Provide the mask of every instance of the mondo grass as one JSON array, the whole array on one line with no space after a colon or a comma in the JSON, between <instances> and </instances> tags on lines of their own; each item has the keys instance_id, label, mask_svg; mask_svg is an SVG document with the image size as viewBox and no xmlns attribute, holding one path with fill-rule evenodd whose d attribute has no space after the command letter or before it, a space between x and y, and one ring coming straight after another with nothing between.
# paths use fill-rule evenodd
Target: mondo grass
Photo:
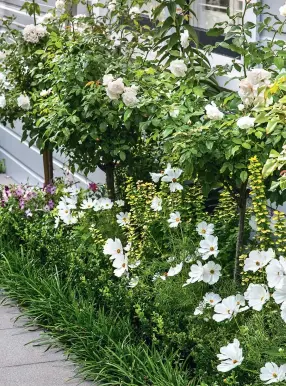
<instances>
[{"instance_id":1,"label":"mondo grass","mask_svg":"<svg viewBox=\"0 0 286 386\"><path fill-rule=\"evenodd\" d=\"M96 304L95 299L82 297L76 288L71 288L70 284L62 281L56 270L54 275L49 274L35 263L32 258L14 247L6 243L1 245L0 276L0 285L8 298L16 300L25 316L30 317L28 325L39 326L47 332L38 343L61 347L65 350L66 354L78 365L78 371L83 378L98 382L102 385L129 385L138 386L143 385L166 386L193 386L201 384L195 380L190 380L190 376L184 368L184 363L179 362L176 353L158 351L155 347L149 347L145 342L138 339L128 318L107 312Z\"/></svg>"}]
</instances>

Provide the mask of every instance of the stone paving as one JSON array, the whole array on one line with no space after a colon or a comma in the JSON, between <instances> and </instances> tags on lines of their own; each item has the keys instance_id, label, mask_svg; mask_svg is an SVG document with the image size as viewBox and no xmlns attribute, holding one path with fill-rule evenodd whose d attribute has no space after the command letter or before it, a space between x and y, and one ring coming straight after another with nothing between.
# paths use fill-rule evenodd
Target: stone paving
<instances>
[{"instance_id":1,"label":"stone paving","mask_svg":"<svg viewBox=\"0 0 286 386\"><path fill-rule=\"evenodd\" d=\"M17 318L20 314L19 308L0 304L0 386L74 386L78 385L87 386L92 386L95 384L88 382L82 382L79 378L75 378L75 368L73 364L66 360L62 352L51 349L47 351L45 346L41 346L31 342L39 339L41 332L27 329L23 325L25 321ZM4 299L0 297L0 301Z\"/></svg>"}]
</instances>

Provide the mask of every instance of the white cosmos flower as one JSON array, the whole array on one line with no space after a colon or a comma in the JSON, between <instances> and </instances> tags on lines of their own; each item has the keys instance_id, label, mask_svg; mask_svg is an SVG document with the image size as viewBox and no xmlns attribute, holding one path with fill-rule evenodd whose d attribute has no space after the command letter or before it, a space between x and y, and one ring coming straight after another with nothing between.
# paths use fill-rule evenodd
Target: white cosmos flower
<instances>
[{"instance_id":1,"label":"white cosmos flower","mask_svg":"<svg viewBox=\"0 0 286 386\"><path fill-rule=\"evenodd\" d=\"M215 284L219 279L221 275L220 269L221 271L221 266L217 264L216 265L213 261L209 261L208 263L204 265L203 270L203 278L202 280L206 283L207 283L211 285Z\"/></svg>"},{"instance_id":2,"label":"white cosmos flower","mask_svg":"<svg viewBox=\"0 0 286 386\"><path fill-rule=\"evenodd\" d=\"M270 248L266 251L261 251L255 250L250 252L248 257L245 261L244 267L244 271L250 271L255 272L264 267L275 257L275 253L272 248Z\"/></svg>"},{"instance_id":3,"label":"white cosmos flower","mask_svg":"<svg viewBox=\"0 0 286 386\"><path fill-rule=\"evenodd\" d=\"M130 288L134 288L138 285L139 281L139 277L137 276L135 277L134 277L130 279L128 287Z\"/></svg>"},{"instance_id":4,"label":"white cosmos flower","mask_svg":"<svg viewBox=\"0 0 286 386\"><path fill-rule=\"evenodd\" d=\"M26 95L21 94L17 99L17 103L18 107L19 107L25 110L29 110L30 108L30 98Z\"/></svg>"},{"instance_id":5,"label":"white cosmos flower","mask_svg":"<svg viewBox=\"0 0 286 386\"><path fill-rule=\"evenodd\" d=\"M128 272L128 260L127 256L119 256L114 259L113 264L112 264L115 269L114 271L114 275L117 277L121 277L124 274Z\"/></svg>"},{"instance_id":6,"label":"white cosmos flower","mask_svg":"<svg viewBox=\"0 0 286 386\"><path fill-rule=\"evenodd\" d=\"M152 200L151 207L154 211L161 211L162 209L162 199L159 197L155 196Z\"/></svg>"},{"instance_id":7,"label":"white cosmos flower","mask_svg":"<svg viewBox=\"0 0 286 386\"><path fill-rule=\"evenodd\" d=\"M181 219L180 214L177 210L176 212L174 212L170 214L170 218L167 220L169 224L169 227L172 228L179 227L177 226L181 223Z\"/></svg>"},{"instance_id":8,"label":"white cosmos flower","mask_svg":"<svg viewBox=\"0 0 286 386\"><path fill-rule=\"evenodd\" d=\"M285 4L279 8L279 12L281 16L286 17L286 4Z\"/></svg>"},{"instance_id":9,"label":"white cosmos flower","mask_svg":"<svg viewBox=\"0 0 286 386\"><path fill-rule=\"evenodd\" d=\"M126 203L122 200L118 200L114 202L116 203L118 207L123 207L125 204Z\"/></svg>"},{"instance_id":10,"label":"white cosmos flower","mask_svg":"<svg viewBox=\"0 0 286 386\"><path fill-rule=\"evenodd\" d=\"M224 118L224 114L220 111L214 102L210 102L212 103L205 106L205 108L207 117L211 120L220 120Z\"/></svg>"},{"instance_id":11,"label":"white cosmos flower","mask_svg":"<svg viewBox=\"0 0 286 386\"><path fill-rule=\"evenodd\" d=\"M230 371L241 364L244 359L243 354L242 348L240 348L240 342L236 339L234 339L233 343L230 343L226 346L225 346L220 349L220 354L216 355L221 362L222 363L217 366L217 370L221 372L226 372Z\"/></svg>"},{"instance_id":12,"label":"white cosmos flower","mask_svg":"<svg viewBox=\"0 0 286 386\"><path fill-rule=\"evenodd\" d=\"M244 294L245 299L249 302L249 307L253 307L252 308L257 311L261 311L264 304L269 300L270 296L268 289L266 285L255 284L251 283L253 284L250 284L247 290Z\"/></svg>"},{"instance_id":13,"label":"white cosmos flower","mask_svg":"<svg viewBox=\"0 0 286 386\"><path fill-rule=\"evenodd\" d=\"M249 129L254 127L255 123L255 118L249 117L250 116L246 116L238 119L237 124L237 126L241 129L245 129L243 130Z\"/></svg>"},{"instance_id":14,"label":"white cosmos flower","mask_svg":"<svg viewBox=\"0 0 286 386\"><path fill-rule=\"evenodd\" d=\"M238 110L241 111L242 111L246 108L245 107L243 104L239 104L238 106Z\"/></svg>"},{"instance_id":15,"label":"white cosmos flower","mask_svg":"<svg viewBox=\"0 0 286 386\"><path fill-rule=\"evenodd\" d=\"M5 108L6 104L6 99L4 94L3 94L1 95L0 96L0 108Z\"/></svg>"},{"instance_id":16,"label":"white cosmos flower","mask_svg":"<svg viewBox=\"0 0 286 386\"><path fill-rule=\"evenodd\" d=\"M75 209L76 209L77 205L77 199L71 198L66 196L62 196L57 206L57 209L59 210L63 210L70 209L68 210Z\"/></svg>"},{"instance_id":17,"label":"white cosmos flower","mask_svg":"<svg viewBox=\"0 0 286 386\"><path fill-rule=\"evenodd\" d=\"M170 63L169 69L173 75L174 75L177 77L183 77L185 76L187 71L187 67L184 61L185 60L177 59Z\"/></svg>"},{"instance_id":18,"label":"white cosmos flower","mask_svg":"<svg viewBox=\"0 0 286 386\"><path fill-rule=\"evenodd\" d=\"M265 384L268 384L277 383L285 380L286 376L286 364L279 367L278 365L272 362L267 362L264 367L260 369L260 380L265 382Z\"/></svg>"},{"instance_id":19,"label":"white cosmos flower","mask_svg":"<svg viewBox=\"0 0 286 386\"><path fill-rule=\"evenodd\" d=\"M122 244L120 240L121 239L115 238L114 240L112 239L108 239L105 244L104 246L103 253L110 256L111 261L113 259L124 257L124 253Z\"/></svg>"},{"instance_id":20,"label":"white cosmos flower","mask_svg":"<svg viewBox=\"0 0 286 386\"><path fill-rule=\"evenodd\" d=\"M284 303L286 302L282 303L281 308L281 317L286 324L286 303Z\"/></svg>"},{"instance_id":21,"label":"white cosmos flower","mask_svg":"<svg viewBox=\"0 0 286 386\"><path fill-rule=\"evenodd\" d=\"M181 46L186 49L187 47L188 49L189 43L189 32L186 30L184 30L184 32L180 34L180 38Z\"/></svg>"},{"instance_id":22,"label":"white cosmos flower","mask_svg":"<svg viewBox=\"0 0 286 386\"><path fill-rule=\"evenodd\" d=\"M221 299L220 295L216 294L212 292L210 293L206 293L204 297L203 298L204 303L209 306L213 307L220 302L221 302L222 299Z\"/></svg>"},{"instance_id":23,"label":"white cosmos flower","mask_svg":"<svg viewBox=\"0 0 286 386\"><path fill-rule=\"evenodd\" d=\"M276 303L278 304L285 303L286 305L286 283L284 283L282 287L275 290L274 294L273 292L273 297Z\"/></svg>"},{"instance_id":24,"label":"white cosmos flower","mask_svg":"<svg viewBox=\"0 0 286 386\"><path fill-rule=\"evenodd\" d=\"M280 261L276 260L278 259L273 259L266 268L267 277L268 285L271 288L275 288L277 289L282 288L283 285L286 284L286 270L285 272L286 264L286 260L284 257L280 256Z\"/></svg>"},{"instance_id":25,"label":"white cosmos flower","mask_svg":"<svg viewBox=\"0 0 286 386\"><path fill-rule=\"evenodd\" d=\"M222 302L216 305L214 309L215 313L213 316L213 319L218 322L220 322L224 320L231 319L239 312L239 307L238 302L236 298L236 296L232 295L222 300Z\"/></svg>"},{"instance_id":26,"label":"white cosmos flower","mask_svg":"<svg viewBox=\"0 0 286 386\"><path fill-rule=\"evenodd\" d=\"M192 283L199 282L203 280L203 277L204 271L202 263L198 260L197 263L192 265L190 269L189 276L190 277L183 286L185 286Z\"/></svg>"},{"instance_id":27,"label":"white cosmos flower","mask_svg":"<svg viewBox=\"0 0 286 386\"><path fill-rule=\"evenodd\" d=\"M198 224L197 225L196 230L198 234L204 237L208 235L212 235L214 231L214 224L207 224L207 222L203 221Z\"/></svg>"},{"instance_id":28,"label":"white cosmos flower","mask_svg":"<svg viewBox=\"0 0 286 386\"><path fill-rule=\"evenodd\" d=\"M104 210L108 210L112 208L113 206L113 202L108 198L101 198L97 201L97 205L98 205L100 209Z\"/></svg>"},{"instance_id":29,"label":"white cosmos flower","mask_svg":"<svg viewBox=\"0 0 286 386\"><path fill-rule=\"evenodd\" d=\"M153 182L158 183L160 179L163 175L162 173L149 173L151 176Z\"/></svg>"},{"instance_id":30,"label":"white cosmos flower","mask_svg":"<svg viewBox=\"0 0 286 386\"><path fill-rule=\"evenodd\" d=\"M160 276L162 280L166 280L167 277L171 277L175 276L181 272L183 265L182 261L181 263L177 264L175 267L171 267L164 275Z\"/></svg>"},{"instance_id":31,"label":"white cosmos flower","mask_svg":"<svg viewBox=\"0 0 286 386\"><path fill-rule=\"evenodd\" d=\"M201 254L203 259L205 260L209 258L211 256L217 257L218 253L219 253L218 246L218 238L212 235L207 235L204 239L200 241L200 248L198 248L198 252Z\"/></svg>"},{"instance_id":32,"label":"white cosmos flower","mask_svg":"<svg viewBox=\"0 0 286 386\"><path fill-rule=\"evenodd\" d=\"M195 316L200 315L202 315L204 312L205 306L206 308L206 303L203 301L201 301L196 309L195 308L194 314Z\"/></svg>"},{"instance_id":33,"label":"white cosmos flower","mask_svg":"<svg viewBox=\"0 0 286 386\"><path fill-rule=\"evenodd\" d=\"M92 209L94 206L94 201L90 198L83 200L82 204L81 205L81 209L85 210L86 209Z\"/></svg>"},{"instance_id":34,"label":"white cosmos flower","mask_svg":"<svg viewBox=\"0 0 286 386\"><path fill-rule=\"evenodd\" d=\"M107 74L103 76L103 83L101 83L105 86L109 86L107 85L114 80L114 78L112 74Z\"/></svg>"},{"instance_id":35,"label":"white cosmos flower","mask_svg":"<svg viewBox=\"0 0 286 386\"><path fill-rule=\"evenodd\" d=\"M77 196L80 192L80 188L79 188L75 185L73 185L69 187L64 189L64 192L67 193L72 196Z\"/></svg>"},{"instance_id":36,"label":"white cosmos flower","mask_svg":"<svg viewBox=\"0 0 286 386\"><path fill-rule=\"evenodd\" d=\"M130 213L127 212L123 213L125 212L120 212L120 213L116 215L117 221L118 224L122 227L128 225L130 222Z\"/></svg>"},{"instance_id":37,"label":"white cosmos flower","mask_svg":"<svg viewBox=\"0 0 286 386\"><path fill-rule=\"evenodd\" d=\"M171 192L174 192L178 190L182 190L183 188L183 186L177 182L178 179L181 175L183 171L181 169L177 168L169 168L165 170L165 174L162 178L162 181L170 183L169 187Z\"/></svg>"}]
</instances>

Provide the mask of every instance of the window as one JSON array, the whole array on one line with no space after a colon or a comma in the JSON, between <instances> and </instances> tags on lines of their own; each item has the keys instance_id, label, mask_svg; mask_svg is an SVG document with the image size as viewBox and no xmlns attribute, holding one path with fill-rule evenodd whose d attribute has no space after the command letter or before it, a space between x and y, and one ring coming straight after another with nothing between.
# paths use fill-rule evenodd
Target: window
<instances>
[{"instance_id":1,"label":"window","mask_svg":"<svg viewBox=\"0 0 286 386\"><path fill-rule=\"evenodd\" d=\"M221 22L228 20L227 11L229 7L230 14L234 14L238 12L243 10L244 0L197 0L194 5L194 10L197 16L197 20L195 20L194 26L201 28L205 30L212 28L216 23Z\"/></svg>"}]
</instances>

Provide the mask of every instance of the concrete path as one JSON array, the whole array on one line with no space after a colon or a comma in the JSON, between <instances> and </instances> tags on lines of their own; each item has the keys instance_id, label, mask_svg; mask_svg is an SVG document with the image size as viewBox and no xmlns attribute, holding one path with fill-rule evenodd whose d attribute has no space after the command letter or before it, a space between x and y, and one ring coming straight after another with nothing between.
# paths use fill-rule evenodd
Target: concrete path
<instances>
[{"instance_id":1,"label":"concrete path","mask_svg":"<svg viewBox=\"0 0 286 386\"><path fill-rule=\"evenodd\" d=\"M5 185L3 186L10 185L11 185L15 183L12 178L4 174L0 173L0 185Z\"/></svg>"},{"instance_id":2,"label":"concrete path","mask_svg":"<svg viewBox=\"0 0 286 386\"><path fill-rule=\"evenodd\" d=\"M38 346L35 344L29 343L38 339L40 336L40 331L30 331L22 326L25 321L16 318L20 315L19 310L15 307L6 306L0 303L0 386L74 386L78 385L87 386L94 386L94 384L89 382L81 382L81 380L75 377L74 365L66 360L63 353L52 349L45 352L46 346Z\"/></svg>"}]
</instances>

